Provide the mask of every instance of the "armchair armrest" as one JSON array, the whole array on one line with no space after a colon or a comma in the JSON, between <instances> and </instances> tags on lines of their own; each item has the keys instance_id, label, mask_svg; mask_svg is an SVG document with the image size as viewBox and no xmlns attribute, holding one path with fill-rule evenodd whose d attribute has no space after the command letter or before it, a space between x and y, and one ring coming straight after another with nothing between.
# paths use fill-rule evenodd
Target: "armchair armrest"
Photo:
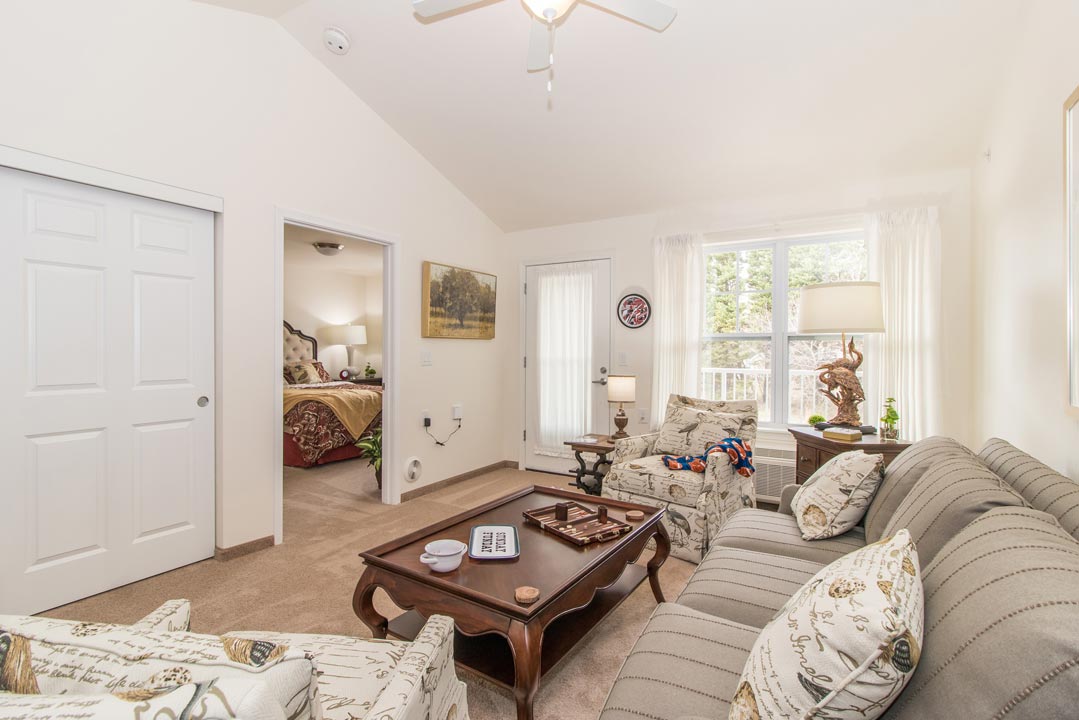
<instances>
[{"instance_id":1,"label":"armchair armrest","mask_svg":"<svg viewBox=\"0 0 1079 720\"><path fill-rule=\"evenodd\" d=\"M175 599L167 601L155 610L132 625L132 629L158 631L163 632L190 631L190 601L185 599Z\"/></svg>"},{"instance_id":2,"label":"armchair armrest","mask_svg":"<svg viewBox=\"0 0 1079 720\"><path fill-rule=\"evenodd\" d=\"M371 720L425 720L425 718L446 717L449 712L449 704L460 694L453 659L454 622L448 616L432 615L394 669L389 681L365 717ZM465 708L458 708L459 713Z\"/></svg>"},{"instance_id":3,"label":"armchair armrest","mask_svg":"<svg viewBox=\"0 0 1079 720\"><path fill-rule=\"evenodd\" d=\"M792 505L793 499L798 490L802 486L795 484L788 484L782 489L779 503L778 512L782 514L794 515Z\"/></svg>"},{"instance_id":4,"label":"armchair armrest","mask_svg":"<svg viewBox=\"0 0 1079 720\"><path fill-rule=\"evenodd\" d=\"M654 454L655 444L659 436L658 432L614 440L615 448L612 462L616 464L623 462L640 459Z\"/></svg>"}]
</instances>

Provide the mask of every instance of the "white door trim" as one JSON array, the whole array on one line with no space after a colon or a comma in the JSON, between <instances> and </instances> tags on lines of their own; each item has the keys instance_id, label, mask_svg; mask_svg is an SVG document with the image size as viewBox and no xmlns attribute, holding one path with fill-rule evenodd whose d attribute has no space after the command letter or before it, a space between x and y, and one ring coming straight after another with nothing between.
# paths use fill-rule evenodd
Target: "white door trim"
<instances>
[{"instance_id":1,"label":"white door trim","mask_svg":"<svg viewBox=\"0 0 1079 720\"><path fill-rule=\"evenodd\" d=\"M527 353L527 299L524 294L528 268L532 266L599 260L606 260L610 262L610 287L612 312L617 312L616 306L618 295L615 282L616 274L616 254L614 250L601 250L596 252L571 253L547 257L530 257L522 260L519 265L519 285L523 293L519 296L519 355L522 359L522 365L517 367L520 373L520 417L522 434L527 428L528 421L527 390L527 381L525 376L524 359ZM528 454L527 449L527 441L523 437L518 443L519 450L518 465L522 470L526 468ZM614 333L616 328L612 322L610 342L611 367L615 351Z\"/></svg>"},{"instance_id":2,"label":"white door trim","mask_svg":"<svg viewBox=\"0 0 1079 720\"><path fill-rule=\"evenodd\" d=\"M220 197L66 160L0 144L0 165L41 175L158 200L217 213L224 212L224 202Z\"/></svg>"},{"instance_id":3,"label":"white door trim","mask_svg":"<svg viewBox=\"0 0 1079 720\"><path fill-rule=\"evenodd\" d=\"M397 470L397 388L399 345L397 316L399 307L399 243L396 237L384 232L358 226L348 222L313 215L300 211L277 207L275 226L274 279L275 296L273 332L267 335L273 338L273 357L281 358L281 332L284 310L283 269L284 261L284 233L286 224L303 226L382 245L383 249L383 424L388 430L383 436L383 474L382 501L387 504L399 504L401 500L401 479ZM273 436L274 468L274 538L277 545L283 541L283 440L278 419ZM283 393L283 376L275 372L273 407L279 419Z\"/></svg>"}]
</instances>

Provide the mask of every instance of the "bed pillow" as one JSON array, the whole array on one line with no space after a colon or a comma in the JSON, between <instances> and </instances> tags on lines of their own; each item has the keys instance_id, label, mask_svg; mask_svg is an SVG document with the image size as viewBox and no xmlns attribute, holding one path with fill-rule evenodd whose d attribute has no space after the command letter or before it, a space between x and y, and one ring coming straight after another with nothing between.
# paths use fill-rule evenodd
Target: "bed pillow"
<instances>
[{"instance_id":1,"label":"bed pillow","mask_svg":"<svg viewBox=\"0 0 1079 720\"><path fill-rule=\"evenodd\" d=\"M820 717L835 720L871 720L881 716L907 685L920 659L923 635L924 595L916 550L908 532L902 529L893 537L852 552L819 571L786 604L758 636L748 658L731 705L729 720L747 720L751 718L799 718Z\"/></svg>"},{"instance_id":2,"label":"bed pillow","mask_svg":"<svg viewBox=\"0 0 1079 720\"><path fill-rule=\"evenodd\" d=\"M286 370L292 379L292 384L318 384L330 382L331 378L320 361L307 361L286 366Z\"/></svg>"},{"instance_id":3,"label":"bed pillow","mask_svg":"<svg viewBox=\"0 0 1079 720\"><path fill-rule=\"evenodd\" d=\"M792 501L792 509L803 538L808 541L829 538L843 534L855 526L865 514L883 478L884 459L882 454L867 454L862 450L841 453L825 463L799 488Z\"/></svg>"}]
</instances>

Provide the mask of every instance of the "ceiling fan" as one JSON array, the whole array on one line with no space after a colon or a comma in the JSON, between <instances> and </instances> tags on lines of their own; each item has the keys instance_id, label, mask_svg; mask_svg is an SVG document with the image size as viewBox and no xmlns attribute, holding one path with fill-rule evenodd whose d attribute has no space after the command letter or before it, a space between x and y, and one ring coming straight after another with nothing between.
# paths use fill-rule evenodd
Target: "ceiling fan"
<instances>
[{"instance_id":1,"label":"ceiling fan","mask_svg":"<svg viewBox=\"0 0 1079 720\"><path fill-rule=\"evenodd\" d=\"M657 0L522 0L533 16L527 67L530 72L546 70L553 64L553 37L555 22L580 2L595 6L661 32L667 28L676 17L676 9ZM413 0L414 12L425 19L477 4L480 0Z\"/></svg>"}]
</instances>

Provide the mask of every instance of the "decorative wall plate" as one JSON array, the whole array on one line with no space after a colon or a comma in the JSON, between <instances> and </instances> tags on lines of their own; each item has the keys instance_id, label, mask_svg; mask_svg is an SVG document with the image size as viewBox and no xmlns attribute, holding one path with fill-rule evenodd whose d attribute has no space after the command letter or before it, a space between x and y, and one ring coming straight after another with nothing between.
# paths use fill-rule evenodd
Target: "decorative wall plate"
<instances>
[{"instance_id":1,"label":"decorative wall plate","mask_svg":"<svg viewBox=\"0 0 1079 720\"><path fill-rule=\"evenodd\" d=\"M635 329L644 326L649 320L651 316L651 309L649 301L639 293L631 293L624 296L619 302L617 308L618 318L622 325L628 328Z\"/></svg>"}]
</instances>

